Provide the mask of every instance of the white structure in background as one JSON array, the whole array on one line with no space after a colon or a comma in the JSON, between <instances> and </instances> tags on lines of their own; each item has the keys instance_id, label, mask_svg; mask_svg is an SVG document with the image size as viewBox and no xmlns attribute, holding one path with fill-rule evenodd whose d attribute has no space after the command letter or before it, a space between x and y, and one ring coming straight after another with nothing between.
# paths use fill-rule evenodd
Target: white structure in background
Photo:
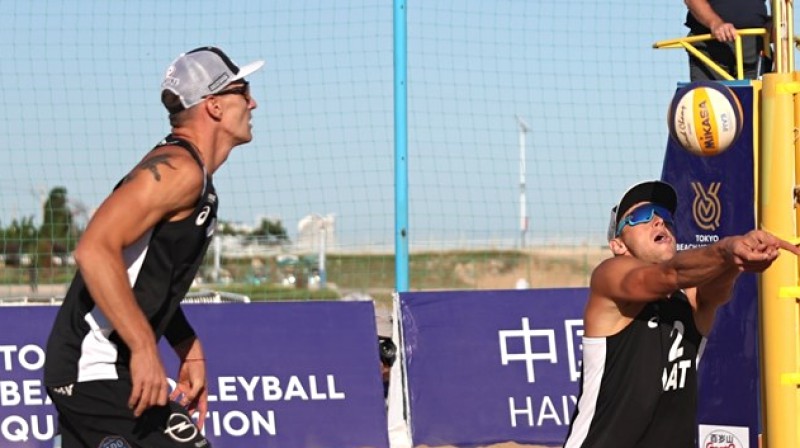
<instances>
[{"instance_id":1,"label":"white structure in background","mask_svg":"<svg viewBox=\"0 0 800 448\"><path fill-rule=\"evenodd\" d=\"M331 214L324 216L314 213L302 218L298 223L298 235L295 247L299 253L318 253L318 271L320 286L323 289L326 285L326 273L325 258L328 248L335 246L335 216Z\"/></svg>"},{"instance_id":2,"label":"white structure in background","mask_svg":"<svg viewBox=\"0 0 800 448\"><path fill-rule=\"evenodd\" d=\"M316 253L325 238L325 245L329 248L336 246L335 217L332 213L324 216L314 213L306 216L298 221L298 233L295 245L296 249L299 253Z\"/></svg>"}]
</instances>

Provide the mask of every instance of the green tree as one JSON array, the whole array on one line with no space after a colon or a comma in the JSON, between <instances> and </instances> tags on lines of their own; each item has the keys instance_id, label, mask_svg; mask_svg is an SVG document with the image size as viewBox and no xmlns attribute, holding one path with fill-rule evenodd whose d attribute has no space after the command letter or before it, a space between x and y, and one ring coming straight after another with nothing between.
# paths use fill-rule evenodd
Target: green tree
<instances>
[{"instance_id":1,"label":"green tree","mask_svg":"<svg viewBox=\"0 0 800 448\"><path fill-rule=\"evenodd\" d=\"M2 236L2 240L0 246L0 250L6 258L6 262L10 265L19 265L22 255L34 255L37 249L38 237L38 230L33 222L33 216L20 219L13 219L9 226L0 230Z\"/></svg>"},{"instance_id":2,"label":"green tree","mask_svg":"<svg viewBox=\"0 0 800 448\"><path fill-rule=\"evenodd\" d=\"M228 235L248 237L252 241L260 241L269 244L285 244L290 241L285 228L280 220L272 220L263 218L256 229L249 231L239 229L227 222L222 221L218 224L217 231L217 235Z\"/></svg>"},{"instance_id":3,"label":"green tree","mask_svg":"<svg viewBox=\"0 0 800 448\"><path fill-rule=\"evenodd\" d=\"M252 232L252 236L260 239L264 239L269 244L284 244L290 242L285 228L280 220L273 221L266 218L262 218L259 227Z\"/></svg>"},{"instance_id":4,"label":"green tree","mask_svg":"<svg viewBox=\"0 0 800 448\"><path fill-rule=\"evenodd\" d=\"M42 239L49 244L52 253L43 255L63 255L72 251L75 247L77 241L78 231L74 226L72 213L68 206L67 195L67 190L63 187L55 187L50 192L48 198L43 207L43 222L39 234Z\"/></svg>"}]
</instances>

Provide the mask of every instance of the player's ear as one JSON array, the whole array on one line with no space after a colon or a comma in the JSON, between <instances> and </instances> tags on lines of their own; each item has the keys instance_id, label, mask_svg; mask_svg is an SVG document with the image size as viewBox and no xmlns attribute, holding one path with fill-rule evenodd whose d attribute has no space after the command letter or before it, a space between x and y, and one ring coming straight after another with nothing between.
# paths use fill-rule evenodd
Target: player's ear
<instances>
[{"instance_id":1,"label":"player's ear","mask_svg":"<svg viewBox=\"0 0 800 448\"><path fill-rule=\"evenodd\" d=\"M220 120L222 116L222 106L218 98L214 96L210 96L203 103L206 110L209 115L216 120Z\"/></svg>"},{"instance_id":2,"label":"player's ear","mask_svg":"<svg viewBox=\"0 0 800 448\"><path fill-rule=\"evenodd\" d=\"M612 252L615 256L622 255L628 253L628 249L624 242L618 236L609 241L609 246Z\"/></svg>"}]
</instances>

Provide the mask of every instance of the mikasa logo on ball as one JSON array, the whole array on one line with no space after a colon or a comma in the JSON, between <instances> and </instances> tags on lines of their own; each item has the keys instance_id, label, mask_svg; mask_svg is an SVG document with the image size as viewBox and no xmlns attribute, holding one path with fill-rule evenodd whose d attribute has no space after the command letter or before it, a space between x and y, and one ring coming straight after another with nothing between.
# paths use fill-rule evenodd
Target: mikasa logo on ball
<instances>
[{"instance_id":1,"label":"mikasa logo on ball","mask_svg":"<svg viewBox=\"0 0 800 448\"><path fill-rule=\"evenodd\" d=\"M701 119L701 130L699 138L704 149L713 151L717 145L716 138L716 123L712 123L712 112L710 109L710 105L708 100L701 100L697 106L698 114Z\"/></svg>"},{"instance_id":2,"label":"mikasa logo on ball","mask_svg":"<svg viewBox=\"0 0 800 448\"><path fill-rule=\"evenodd\" d=\"M668 124L670 137L682 148L697 156L712 156L720 154L729 149L740 135L743 125L743 111L738 98L732 90L719 82L709 81L693 82L677 91L672 101L669 111Z\"/></svg>"}]
</instances>

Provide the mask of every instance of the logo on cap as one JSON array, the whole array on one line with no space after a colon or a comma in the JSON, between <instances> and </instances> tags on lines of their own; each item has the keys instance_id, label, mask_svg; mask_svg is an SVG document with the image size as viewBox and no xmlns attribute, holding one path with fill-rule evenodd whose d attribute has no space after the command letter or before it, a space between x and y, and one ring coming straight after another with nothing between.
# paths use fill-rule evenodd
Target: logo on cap
<instances>
[{"instance_id":1,"label":"logo on cap","mask_svg":"<svg viewBox=\"0 0 800 448\"><path fill-rule=\"evenodd\" d=\"M701 182L691 182L695 195L692 206L693 217L695 222L702 230L713 231L719 229L722 209L720 200L718 194L721 186L721 182L712 182L706 190Z\"/></svg>"},{"instance_id":2,"label":"logo on cap","mask_svg":"<svg viewBox=\"0 0 800 448\"><path fill-rule=\"evenodd\" d=\"M168 87L166 86L176 87L181 81L177 78L172 76L176 70L175 65L170 65L167 70L165 74L165 78L162 83L162 87Z\"/></svg>"},{"instance_id":3,"label":"logo on cap","mask_svg":"<svg viewBox=\"0 0 800 448\"><path fill-rule=\"evenodd\" d=\"M228 73L222 73L222 74L212 81L212 83L208 86L209 90L213 92L214 91L222 87L227 84L227 81L230 77Z\"/></svg>"}]
</instances>

